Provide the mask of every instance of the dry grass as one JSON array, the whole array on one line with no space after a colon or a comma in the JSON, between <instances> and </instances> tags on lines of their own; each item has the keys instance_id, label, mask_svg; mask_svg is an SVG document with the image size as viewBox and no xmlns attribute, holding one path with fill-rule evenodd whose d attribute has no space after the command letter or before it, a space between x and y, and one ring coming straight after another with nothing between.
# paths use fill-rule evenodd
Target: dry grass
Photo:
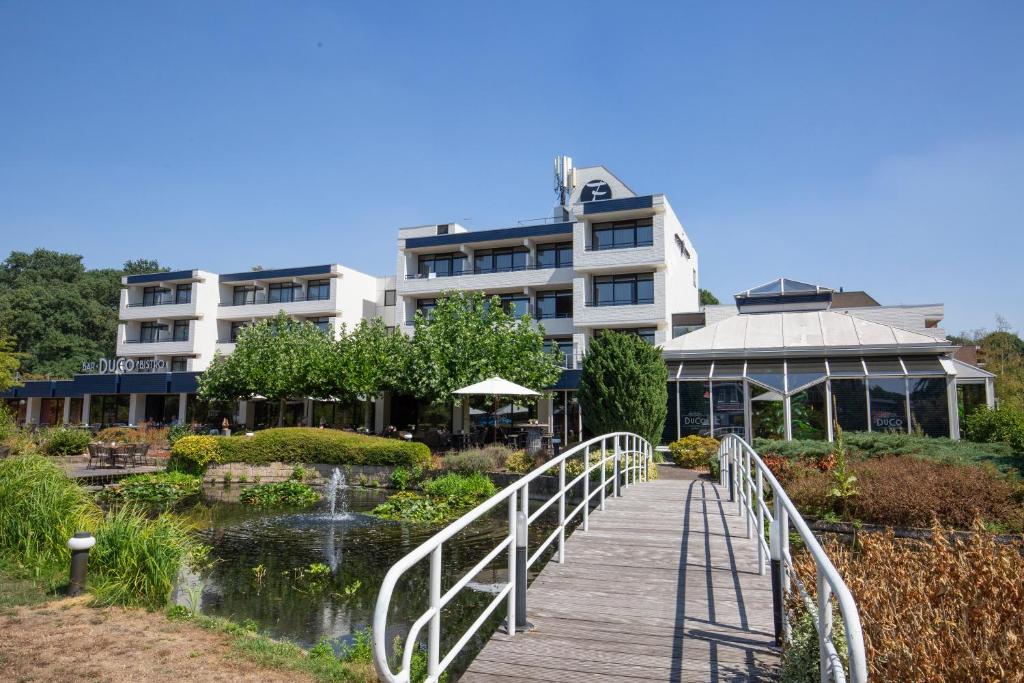
<instances>
[{"instance_id":1,"label":"dry grass","mask_svg":"<svg viewBox=\"0 0 1024 683\"><path fill-rule=\"evenodd\" d=\"M25 682L94 680L115 682L146 681L159 683L252 681L281 682L314 680L301 672L275 670L248 661L233 650L230 635L213 632L188 623L170 622L163 614L116 608L97 609L86 607L82 598L8 610L0 615L0 680Z\"/></svg>"},{"instance_id":2,"label":"dry grass","mask_svg":"<svg viewBox=\"0 0 1024 683\"><path fill-rule=\"evenodd\" d=\"M1024 642L1024 546L999 544L978 526L968 540L952 540L937 526L930 542L895 540L891 534L861 534L856 551L834 540L824 547L850 588L861 612L870 680L910 682L919 681L1024 682L1021 647ZM809 588L814 589L813 564L805 552L796 557L797 567Z\"/></svg>"}]
</instances>

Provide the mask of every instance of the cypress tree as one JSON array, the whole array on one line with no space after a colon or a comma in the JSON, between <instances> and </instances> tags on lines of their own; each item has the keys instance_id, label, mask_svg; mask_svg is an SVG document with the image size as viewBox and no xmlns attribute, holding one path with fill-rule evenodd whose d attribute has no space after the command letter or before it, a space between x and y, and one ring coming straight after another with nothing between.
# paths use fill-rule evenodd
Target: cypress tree
<instances>
[{"instance_id":1,"label":"cypress tree","mask_svg":"<svg viewBox=\"0 0 1024 683\"><path fill-rule=\"evenodd\" d=\"M659 350L636 335L607 332L592 340L583 362L578 398L585 427L592 436L615 431L627 431L639 434L655 445L660 443L667 412L667 371Z\"/></svg>"}]
</instances>

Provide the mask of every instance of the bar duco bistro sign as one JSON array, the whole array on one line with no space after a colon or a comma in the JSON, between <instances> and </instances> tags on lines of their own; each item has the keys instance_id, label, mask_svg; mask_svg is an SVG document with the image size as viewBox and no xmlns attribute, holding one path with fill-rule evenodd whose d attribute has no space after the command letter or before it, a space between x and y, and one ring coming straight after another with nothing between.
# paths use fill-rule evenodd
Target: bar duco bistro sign
<instances>
[{"instance_id":1,"label":"bar duco bistro sign","mask_svg":"<svg viewBox=\"0 0 1024 683\"><path fill-rule=\"evenodd\" d=\"M97 361L83 363L81 372L91 374L117 374L167 372L167 362L159 359L136 359L119 357L114 359L102 358Z\"/></svg>"}]
</instances>

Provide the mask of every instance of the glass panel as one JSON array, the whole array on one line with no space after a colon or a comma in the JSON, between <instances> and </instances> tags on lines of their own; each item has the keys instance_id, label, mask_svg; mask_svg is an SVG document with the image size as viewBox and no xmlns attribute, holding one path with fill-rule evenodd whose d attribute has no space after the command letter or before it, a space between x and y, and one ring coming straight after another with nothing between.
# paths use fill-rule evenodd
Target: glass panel
<instances>
[{"instance_id":1,"label":"glass panel","mask_svg":"<svg viewBox=\"0 0 1024 683\"><path fill-rule=\"evenodd\" d=\"M192 288L191 284L180 284L176 286L176 303L181 304L186 304L191 302L191 292Z\"/></svg>"},{"instance_id":2,"label":"glass panel","mask_svg":"<svg viewBox=\"0 0 1024 683\"><path fill-rule=\"evenodd\" d=\"M864 377L864 369L860 358L840 358L836 359L830 358L828 364L830 375L834 377Z\"/></svg>"},{"instance_id":3,"label":"glass panel","mask_svg":"<svg viewBox=\"0 0 1024 683\"><path fill-rule=\"evenodd\" d=\"M682 372L680 378L701 379L706 379L710 377L711 363L703 361L684 361Z\"/></svg>"},{"instance_id":4,"label":"glass panel","mask_svg":"<svg viewBox=\"0 0 1024 683\"><path fill-rule=\"evenodd\" d=\"M949 413L947 399L946 378L922 378L910 380L911 429L913 433L920 433L930 437L950 437Z\"/></svg>"},{"instance_id":5,"label":"glass panel","mask_svg":"<svg viewBox=\"0 0 1024 683\"><path fill-rule=\"evenodd\" d=\"M904 371L898 358L894 357L879 357L875 358L865 358L869 375L875 375L894 374L903 375Z\"/></svg>"},{"instance_id":6,"label":"glass panel","mask_svg":"<svg viewBox=\"0 0 1024 683\"><path fill-rule=\"evenodd\" d=\"M751 395L750 399L752 436L756 438L785 439L784 397L780 390L770 390L754 385L750 385Z\"/></svg>"},{"instance_id":7,"label":"glass panel","mask_svg":"<svg viewBox=\"0 0 1024 683\"><path fill-rule=\"evenodd\" d=\"M573 262L573 249L571 244L564 245L559 245L558 250L558 263L559 267L564 267L571 266Z\"/></svg>"},{"instance_id":8,"label":"glass panel","mask_svg":"<svg viewBox=\"0 0 1024 683\"><path fill-rule=\"evenodd\" d=\"M715 361L713 372L713 378L742 378L744 373L744 365L743 361Z\"/></svg>"},{"instance_id":9,"label":"glass panel","mask_svg":"<svg viewBox=\"0 0 1024 683\"><path fill-rule=\"evenodd\" d=\"M984 383L975 383L973 384L957 384L958 407L961 432L961 436L964 436L965 418L981 408L986 406L986 392Z\"/></svg>"},{"instance_id":10,"label":"glass panel","mask_svg":"<svg viewBox=\"0 0 1024 683\"><path fill-rule=\"evenodd\" d=\"M631 247L635 245L635 231L633 225L629 224L628 226L616 226L614 230L614 235L613 239L615 247Z\"/></svg>"},{"instance_id":11,"label":"glass panel","mask_svg":"<svg viewBox=\"0 0 1024 683\"><path fill-rule=\"evenodd\" d=\"M477 273L485 273L490 272L492 264L492 257L490 252L474 253L474 266Z\"/></svg>"},{"instance_id":12,"label":"glass panel","mask_svg":"<svg viewBox=\"0 0 1024 683\"><path fill-rule=\"evenodd\" d=\"M905 380L901 378L891 378L887 379L869 379L871 427L872 431L885 432L907 432L906 397L906 387Z\"/></svg>"},{"instance_id":13,"label":"glass panel","mask_svg":"<svg viewBox=\"0 0 1024 683\"><path fill-rule=\"evenodd\" d=\"M793 360L787 361L787 367L788 389L791 392L809 384L816 382L825 378L825 365L823 360L819 359L810 359L806 360Z\"/></svg>"},{"instance_id":14,"label":"glass panel","mask_svg":"<svg viewBox=\"0 0 1024 683\"><path fill-rule=\"evenodd\" d=\"M555 317L556 303L554 296L542 296L538 295L537 300L537 318L540 319Z\"/></svg>"},{"instance_id":15,"label":"glass panel","mask_svg":"<svg viewBox=\"0 0 1024 683\"><path fill-rule=\"evenodd\" d=\"M468 257L465 255L461 255L457 256L453 256L451 270L453 274L461 274L468 271Z\"/></svg>"},{"instance_id":16,"label":"glass panel","mask_svg":"<svg viewBox=\"0 0 1024 683\"><path fill-rule=\"evenodd\" d=\"M744 437L744 393L743 382L714 382L712 385L714 436L719 437L728 433L734 433Z\"/></svg>"},{"instance_id":17,"label":"glass panel","mask_svg":"<svg viewBox=\"0 0 1024 683\"><path fill-rule=\"evenodd\" d=\"M783 365L783 361L749 361L747 365L746 373L748 378L754 381L781 392L785 389L784 382Z\"/></svg>"},{"instance_id":18,"label":"glass panel","mask_svg":"<svg viewBox=\"0 0 1024 683\"><path fill-rule=\"evenodd\" d=\"M710 416L709 414L710 402L709 382L678 382L679 396L679 436L698 435L709 435ZM675 416L670 415L667 419L671 419Z\"/></svg>"},{"instance_id":19,"label":"glass panel","mask_svg":"<svg viewBox=\"0 0 1024 683\"><path fill-rule=\"evenodd\" d=\"M671 443L678 438L677 430L678 424L676 419L677 415L677 382L669 382L667 388L667 410L662 433L661 438L662 443Z\"/></svg>"},{"instance_id":20,"label":"glass panel","mask_svg":"<svg viewBox=\"0 0 1024 683\"><path fill-rule=\"evenodd\" d=\"M817 286L789 279L784 279L783 286L786 293L807 292L817 292Z\"/></svg>"},{"instance_id":21,"label":"glass panel","mask_svg":"<svg viewBox=\"0 0 1024 683\"><path fill-rule=\"evenodd\" d=\"M650 246L653 242L653 225L649 222L645 224L638 224L636 230L636 244L639 246Z\"/></svg>"},{"instance_id":22,"label":"glass panel","mask_svg":"<svg viewBox=\"0 0 1024 683\"><path fill-rule=\"evenodd\" d=\"M521 249L514 252L512 256L512 265L515 270L521 270L526 269L528 252Z\"/></svg>"},{"instance_id":23,"label":"glass panel","mask_svg":"<svg viewBox=\"0 0 1024 683\"><path fill-rule=\"evenodd\" d=\"M867 431L867 404L863 379L832 379L830 383L834 410L834 418L844 431Z\"/></svg>"},{"instance_id":24,"label":"glass panel","mask_svg":"<svg viewBox=\"0 0 1024 683\"><path fill-rule=\"evenodd\" d=\"M506 272L510 270L512 266L512 254L508 252L499 252L494 254L494 267L497 272Z\"/></svg>"},{"instance_id":25,"label":"glass panel","mask_svg":"<svg viewBox=\"0 0 1024 683\"><path fill-rule=\"evenodd\" d=\"M777 280L755 288L749 291L750 294L774 294L781 293L781 280Z\"/></svg>"},{"instance_id":26,"label":"glass panel","mask_svg":"<svg viewBox=\"0 0 1024 683\"><path fill-rule=\"evenodd\" d=\"M947 375L945 370L937 357L904 357L903 361L908 374L913 375Z\"/></svg>"},{"instance_id":27,"label":"glass panel","mask_svg":"<svg viewBox=\"0 0 1024 683\"><path fill-rule=\"evenodd\" d=\"M554 246L538 246L536 257L538 268L552 268L556 266L558 252Z\"/></svg>"},{"instance_id":28,"label":"glass panel","mask_svg":"<svg viewBox=\"0 0 1024 683\"><path fill-rule=\"evenodd\" d=\"M629 304L634 302L636 283L633 281L616 281L613 286L613 298L615 304Z\"/></svg>"},{"instance_id":29,"label":"glass panel","mask_svg":"<svg viewBox=\"0 0 1024 683\"><path fill-rule=\"evenodd\" d=\"M438 277L448 276L450 273L451 260L448 258L436 258L433 263L434 265L434 271Z\"/></svg>"},{"instance_id":30,"label":"glass panel","mask_svg":"<svg viewBox=\"0 0 1024 683\"><path fill-rule=\"evenodd\" d=\"M613 245L613 230L609 227L600 229L595 226L593 234L593 249L598 250L609 248Z\"/></svg>"},{"instance_id":31,"label":"glass panel","mask_svg":"<svg viewBox=\"0 0 1024 683\"><path fill-rule=\"evenodd\" d=\"M385 306L396 306L396 290L385 290L384 303Z\"/></svg>"},{"instance_id":32,"label":"glass panel","mask_svg":"<svg viewBox=\"0 0 1024 683\"><path fill-rule=\"evenodd\" d=\"M560 293L556 296L556 316L562 318L572 317L573 302L572 291Z\"/></svg>"},{"instance_id":33,"label":"glass panel","mask_svg":"<svg viewBox=\"0 0 1024 683\"><path fill-rule=\"evenodd\" d=\"M654 295L653 278L638 278L637 285L637 303L653 303Z\"/></svg>"},{"instance_id":34,"label":"glass panel","mask_svg":"<svg viewBox=\"0 0 1024 683\"><path fill-rule=\"evenodd\" d=\"M827 424L826 387L824 383L819 383L811 386L791 396L790 403L791 417L791 430L793 439L827 439Z\"/></svg>"}]
</instances>

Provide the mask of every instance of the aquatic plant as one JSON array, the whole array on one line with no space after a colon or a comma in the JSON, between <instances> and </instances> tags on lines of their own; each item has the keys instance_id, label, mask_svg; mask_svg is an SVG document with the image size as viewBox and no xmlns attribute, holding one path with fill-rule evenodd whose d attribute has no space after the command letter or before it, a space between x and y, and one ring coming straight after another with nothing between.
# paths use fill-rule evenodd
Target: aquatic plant
<instances>
[{"instance_id":1,"label":"aquatic plant","mask_svg":"<svg viewBox=\"0 0 1024 683\"><path fill-rule=\"evenodd\" d=\"M288 481L257 484L242 491L239 497L239 501L244 504L260 508L291 507L297 508L310 506L320 500L320 495L308 485L292 480Z\"/></svg>"},{"instance_id":2,"label":"aquatic plant","mask_svg":"<svg viewBox=\"0 0 1024 683\"><path fill-rule=\"evenodd\" d=\"M199 495L202 488L202 477L179 472L162 472L132 475L109 487L100 492L99 497L101 501L109 503L128 501L142 504L172 506Z\"/></svg>"}]
</instances>

